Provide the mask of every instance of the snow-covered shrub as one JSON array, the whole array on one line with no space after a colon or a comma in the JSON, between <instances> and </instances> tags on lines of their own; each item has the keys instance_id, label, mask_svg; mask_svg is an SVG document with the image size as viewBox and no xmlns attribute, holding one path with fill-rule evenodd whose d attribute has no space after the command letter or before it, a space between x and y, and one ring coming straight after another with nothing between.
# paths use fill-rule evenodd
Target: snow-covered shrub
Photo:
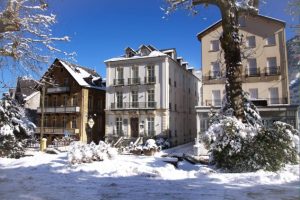
<instances>
[{"instance_id":1,"label":"snow-covered shrub","mask_svg":"<svg viewBox=\"0 0 300 200\"><path fill-rule=\"evenodd\" d=\"M206 144L210 152L210 158L212 163L219 167L233 172L252 171L260 169L275 171L281 168L286 163L296 163L298 159L296 145L294 141L297 141L298 136L296 135L296 131L289 125L283 123L275 122L273 128L268 128L252 125L248 123L243 123L235 118L233 117L222 116L222 118L219 123L212 124L203 138L203 140Z\"/></svg>"},{"instance_id":2,"label":"snow-covered shrub","mask_svg":"<svg viewBox=\"0 0 300 200\"><path fill-rule=\"evenodd\" d=\"M162 149L165 149L170 148L170 144L168 140L169 139L166 139L162 137L158 137L155 141L156 141L156 145Z\"/></svg>"},{"instance_id":3,"label":"snow-covered shrub","mask_svg":"<svg viewBox=\"0 0 300 200\"><path fill-rule=\"evenodd\" d=\"M109 145L102 141L100 141L98 145L92 142L93 143L88 144L84 144L80 142L72 142L69 149L68 154L68 159L69 163L73 164L78 163L87 162L98 161L102 161L108 158L112 159L116 157L117 153L116 149L110 147Z\"/></svg>"},{"instance_id":4,"label":"snow-covered shrub","mask_svg":"<svg viewBox=\"0 0 300 200\"><path fill-rule=\"evenodd\" d=\"M5 157L18 158L24 155L24 149L26 146L29 139L31 138L34 131L35 125L26 118L24 109L14 100L7 95L4 95L0 102L0 157Z\"/></svg>"}]
</instances>

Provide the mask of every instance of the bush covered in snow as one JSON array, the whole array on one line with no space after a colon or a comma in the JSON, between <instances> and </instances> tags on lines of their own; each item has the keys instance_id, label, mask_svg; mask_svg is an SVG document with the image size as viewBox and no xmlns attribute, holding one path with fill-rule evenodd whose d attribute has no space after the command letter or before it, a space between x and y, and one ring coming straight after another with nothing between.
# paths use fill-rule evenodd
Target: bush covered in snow
<instances>
[{"instance_id":1,"label":"bush covered in snow","mask_svg":"<svg viewBox=\"0 0 300 200\"><path fill-rule=\"evenodd\" d=\"M111 159L115 158L117 154L117 150L113 148L112 149L109 145L102 141L100 141L98 145L97 145L93 142L89 144L84 144L80 142L72 142L69 149L68 154L68 160L71 164L87 162L97 161L101 161L105 160L109 158Z\"/></svg>"},{"instance_id":2,"label":"bush covered in snow","mask_svg":"<svg viewBox=\"0 0 300 200\"><path fill-rule=\"evenodd\" d=\"M213 123L205 134L203 139L210 151L211 161L214 164L218 167L234 172L251 171L255 171L259 169L263 169L272 171L276 171L278 170L287 163L297 163L299 160L297 153L297 145L299 145L299 132L289 125L281 122L275 122L272 128L266 128L262 126L258 126L247 123L243 123L233 117L222 116L217 123Z\"/></svg>"},{"instance_id":3,"label":"bush covered in snow","mask_svg":"<svg viewBox=\"0 0 300 200\"><path fill-rule=\"evenodd\" d=\"M24 148L26 147L28 139L30 139L34 131L35 125L26 118L24 109L14 100L7 95L4 95L0 102L0 157L5 157L18 158L24 155Z\"/></svg>"},{"instance_id":4,"label":"bush covered in snow","mask_svg":"<svg viewBox=\"0 0 300 200\"><path fill-rule=\"evenodd\" d=\"M169 140L163 137L157 137L155 141L156 141L156 145L162 149L166 149L171 147L170 146Z\"/></svg>"}]
</instances>

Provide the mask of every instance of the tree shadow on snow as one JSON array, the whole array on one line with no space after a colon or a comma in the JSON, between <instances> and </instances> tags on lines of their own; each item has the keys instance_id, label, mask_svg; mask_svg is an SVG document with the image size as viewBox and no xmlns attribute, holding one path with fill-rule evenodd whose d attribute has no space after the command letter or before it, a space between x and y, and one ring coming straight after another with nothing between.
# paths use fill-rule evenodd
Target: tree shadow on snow
<instances>
[{"instance_id":1,"label":"tree shadow on snow","mask_svg":"<svg viewBox=\"0 0 300 200\"><path fill-rule=\"evenodd\" d=\"M49 163L36 166L9 168L5 168L1 167L0 176L0 199L7 200L26 199L35 200L79 200L83 199L92 200L121 199L132 199L130 200L141 199L198 199L200 200L205 199L209 200L230 199L270 199L274 200L278 199L300 199L299 181L280 185L268 185L244 186L236 184L221 184L220 180L211 178L204 174L196 178L173 180L164 180L156 176L147 173L133 176L119 177L99 177L98 171L72 171L66 161L66 156L56 158ZM153 167L158 166L155 162L146 164Z\"/></svg>"}]
</instances>

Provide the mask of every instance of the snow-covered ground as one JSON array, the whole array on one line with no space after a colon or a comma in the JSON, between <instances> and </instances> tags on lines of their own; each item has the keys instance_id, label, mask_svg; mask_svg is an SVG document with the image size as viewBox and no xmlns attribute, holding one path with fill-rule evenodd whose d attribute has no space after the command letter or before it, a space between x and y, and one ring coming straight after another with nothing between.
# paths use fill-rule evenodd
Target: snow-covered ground
<instances>
[{"instance_id":1,"label":"snow-covered ground","mask_svg":"<svg viewBox=\"0 0 300 200\"><path fill-rule=\"evenodd\" d=\"M12 159L0 158L0 199L3 200L56 200L60 199L67 200L74 200L85 199L89 200L110 199L202 199L212 200L225 199L264 199L268 200L285 199L300 199L300 191L299 166L288 166L283 170L277 173L259 171L255 173L239 173L231 174L218 172L211 168L201 165L193 165L186 162L180 162L177 170L173 165L165 163L160 156L151 157L127 155L119 155L112 160L107 160L99 162L69 165L67 161L67 153L62 153L55 155L47 154L39 152L31 152L34 156L17 159ZM192 146L186 145L179 148L168 150L169 153L190 152Z\"/></svg>"}]
</instances>

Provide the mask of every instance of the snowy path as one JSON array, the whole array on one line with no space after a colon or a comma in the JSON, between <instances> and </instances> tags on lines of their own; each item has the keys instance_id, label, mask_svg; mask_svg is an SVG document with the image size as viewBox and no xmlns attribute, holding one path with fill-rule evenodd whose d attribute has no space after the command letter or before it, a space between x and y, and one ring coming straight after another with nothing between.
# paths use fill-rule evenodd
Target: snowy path
<instances>
[{"instance_id":1,"label":"snowy path","mask_svg":"<svg viewBox=\"0 0 300 200\"><path fill-rule=\"evenodd\" d=\"M278 174L274 173L264 172L236 174L216 173L212 170L204 166L198 165L194 166L184 162L176 170L171 164L166 164L158 157L153 157L119 156L114 160L109 160L102 162L96 162L89 164L83 164L70 167L67 163L65 153L57 155L52 155L41 153L34 153L33 157L22 158L18 160L0 158L0 200L16 200L20 199L29 200L74 200L85 199L89 200L110 199L189 199L225 200L236 199L242 200L247 199L273 199L271 200L284 199L297 200L300 196L299 171L299 166L288 166L285 170Z\"/></svg>"}]
</instances>

